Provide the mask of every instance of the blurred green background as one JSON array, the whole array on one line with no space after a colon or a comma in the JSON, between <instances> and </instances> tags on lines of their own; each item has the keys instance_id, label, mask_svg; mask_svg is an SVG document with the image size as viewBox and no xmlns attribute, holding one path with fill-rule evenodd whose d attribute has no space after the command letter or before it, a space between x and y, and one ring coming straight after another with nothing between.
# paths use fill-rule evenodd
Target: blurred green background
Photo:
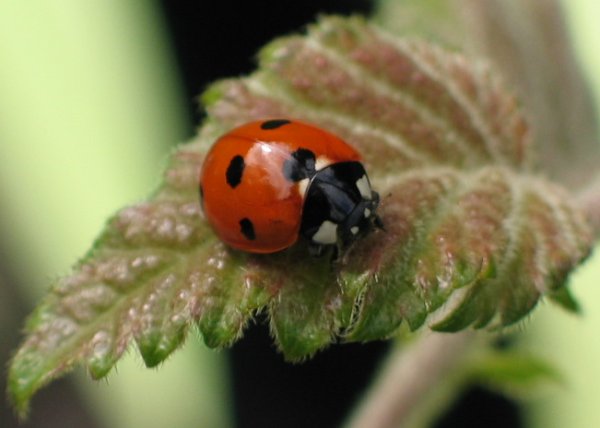
<instances>
[{"instance_id":1,"label":"blurred green background","mask_svg":"<svg viewBox=\"0 0 600 428\"><path fill-rule=\"evenodd\" d=\"M523 326L524 334L520 341L523 346L535 354L541 355L556 366L564 378L564 384L555 386L541 392L529 400L529 411L527 415L532 427L557 428L569 427L573 428L600 427L600 398L598 391L600 379L600 255L596 247L596 253L571 277L572 290L582 306L582 317L574 316L549 303L542 303ZM566 16L571 29L575 49L579 57L580 63L593 91L599 120L600 116L600 23L600 3L596 0L563 0Z\"/></svg>"},{"instance_id":2,"label":"blurred green background","mask_svg":"<svg viewBox=\"0 0 600 428\"><path fill-rule=\"evenodd\" d=\"M0 1L0 356L6 358L24 314L40 299L52 278L68 271L69 267L86 252L107 217L121 207L144 198L158 184L165 157L174 145L192 137L194 124L189 123L183 92L161 12L156 3L112 0L97 2L32 0L19 2ZM219 427L231 425L231 404L223 354L207 350L196 337L190 337L185 347L157 370L147 370L134 351L121 362L107 381L91 382L79 369L73 377L85 406L102 427ZM577 272L572 282L574 292L584 306L584 317L574 317L544 303L524 325L523 345L551 360L564 373L565 385L548 388L527 399L532 427L600 427L599 399L595 393L600 376L600 287L600 260L596 256ZM600 94L600 3L595 0L564 1L582 64L599 100Z\"/></svg>"},{"instance_id":3,"label":"blurred green background","mask_svg":"<svg viewBox=\"0 0 600 428\"><path fill-rule=\"evenodd\" d=\"M84 2L73 0L54 2L40 0L22 2L0 1L0 243L1 249L0 274L11 275L11 284L19 284L18 294L27 302L27 311L40 299L52 278L68 271L69 267L86 252L108 216L121 207L145 198L159 182L166 156L174 145L192 137L193 125L189 123L175 62L166 35L165 23L156 2L121 1L117 0ZM108 381L91 382L80 369L74 377L86 403L104 427L218 427L227 425L227 381L221 354L207 350L196 337L191 337L186 346L158 370L146 370L141 359L133 351L119 365ZM4 292L0 296L0 319L7 326L12 308ZM0 330L5 347L8 333ZM9 281L0 279L1 287L8 287Z\"/></svg>"}]
</instances>

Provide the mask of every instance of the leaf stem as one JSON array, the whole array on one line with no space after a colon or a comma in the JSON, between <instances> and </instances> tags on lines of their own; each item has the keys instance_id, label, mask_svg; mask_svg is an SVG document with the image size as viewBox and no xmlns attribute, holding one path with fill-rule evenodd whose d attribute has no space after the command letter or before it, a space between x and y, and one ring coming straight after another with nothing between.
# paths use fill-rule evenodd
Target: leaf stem
<instances>
[{"instance_id":1,"label":"leaf stem","mask_svg":"<svg viewBox=\"0 0 600 428\"><path fill-rule=\"evenodd\" d=\"M347 428L385 428L415 426L415 419L419 419L419 414L425 414L428 419L433 418L456 394L456 390L463 385L455 369L460 365L474 341L475 334L470 331L452 334L428 332L406 346L399 345L392 350L377 379L349 420ZM431 409L433 404L437 409Z\"/></svg>"}]
</instances>

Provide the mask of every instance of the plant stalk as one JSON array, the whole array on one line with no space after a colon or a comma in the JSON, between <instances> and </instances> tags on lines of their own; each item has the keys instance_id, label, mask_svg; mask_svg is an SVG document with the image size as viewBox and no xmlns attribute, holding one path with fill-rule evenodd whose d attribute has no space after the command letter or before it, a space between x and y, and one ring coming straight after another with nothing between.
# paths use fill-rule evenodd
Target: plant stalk
<instances>
[{"instance_id":1,"label":"plant stalk","mask_svg":"<svg viewBox=\"0 0 600 428\"><path fill-rule=\"evenodd\" d=\"M437 412L441 411L440 407L445 407L456 393L456 389L462 386L455 369L460 366L474 341L475 333L469 331L457 333L436 333L428 331L413 342L406 345L399 345L392 350L377 379L347 424L348 428L394 428L414 425L415 418L427 408L427 414L432 417L432 405L435 405ZM449 388L453 389L451 393L447 393Z\"/></svg>"}]
</instances>

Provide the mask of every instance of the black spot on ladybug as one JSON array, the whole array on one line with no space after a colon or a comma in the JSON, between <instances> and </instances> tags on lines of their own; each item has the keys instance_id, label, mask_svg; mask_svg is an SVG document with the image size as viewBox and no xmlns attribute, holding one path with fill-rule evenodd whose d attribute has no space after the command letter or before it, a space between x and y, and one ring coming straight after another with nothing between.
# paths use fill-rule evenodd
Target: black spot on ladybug
<instances>
[{"instance_id":1,"label":"black spot on ladybug","mask_svg":"<svg viewBox=\"0 0 600 428\"><path fill-rule=\"evenodd\" d=\"M273 120L269 120L262 123L260 127L264 130L271 130L276 129L284 125L291 123L289 120L283 119L275 119Z\"/></svg>"},{"instance_id":2,"label":"black spot on ladybug","mask_svg":"<svg viewBox=\"0 0 600 428\"><path fill-rule=\"evenodd\" d=\"M226 179L228 184L233 188L234 188L241 183L241 181L245 165L244 158L239 155L232 158L226 172Z\"/></svg>"},{"instance_id":3,"label":"black spot on ladybug","mask_svg":"<svg viewBox=\"0 0 600 428\"><path fill-rule=\"evenodd\" d=\"M311 150L300 148L291 154L291 158L285 161L283 167L283 176L290 181L295 182L299 181L305 178L310 178L316 173L315 166L315 155Z\"/></svg>"},{"instance_id":4,"label":"black spot on ladybug","mask_svg":"<svg viewBox=\"0 0 600 428\"><path fill-rule=\"evenodd\" d=\"M249 240L254 240L257 238L256 237L253 225L251 221L247 218L243 218L243 219L239 221L241 233Z\"/></svg>"},{"instance_id":5,"label":"black spot on ladybug","mask_svg":"<svg viewBox=\"0 0 600 428\"><path fill-rule=\"evenodd\" d=\"M202 207L203 203L204 194L202 185L200 185L199 187L200 201Z\"/></svg>"}]
</instances>

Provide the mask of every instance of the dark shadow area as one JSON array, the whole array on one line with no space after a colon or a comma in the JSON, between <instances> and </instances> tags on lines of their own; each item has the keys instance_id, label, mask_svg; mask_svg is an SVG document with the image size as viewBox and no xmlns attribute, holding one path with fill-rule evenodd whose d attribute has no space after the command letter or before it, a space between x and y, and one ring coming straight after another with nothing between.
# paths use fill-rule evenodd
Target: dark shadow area
<instances>
[{"instance_id":1,"label":"dark shadow area","mask_svg":"<svg viewBox=\"0 0 600 428\"><path fill-rule=\"evenodd\" d=\"M218 1L171 1L163 0L161 4L172 36L172 43L177 57L190 107L194 116L194 123L198 123L202 114L194 99L212 82L218 79L237 76L251 72L256 66L256 54L261 47L276 37L300 31L322 14L366 14L372 9L372 2L368 0L308 0L297 2L292 2L277 0L266 0L258 2L222 0Z\"/></svg>"},{"instance_id":2,"label":"dark shadow area","mask_svg":"<svg viewBox=\"0 0 600 428\"><path fill-rule=\"evenodd\" d=\"M277 352L267 326L264 322L250 327L244 338L234 346L230 356L235 404L239 428L270 427L303 428L303 427L322 428L339 426L361 394L369 384L374 375L379 362L385 355L389 347L388 342L374 342L367 344L350 344L333 346L302 363L294 364L285 362L281 354Z\"/></svg>"},{"instance_id":3,"label":"dark shadow area","mask_svg":"<svg viewBox=\"0 0 600 428\"><path fill-rule=\"evenodd\" d=\"M512 401L503 396L480 387L473 387L465 391L458 400L455 406L446 413L434 426L434 428L453 428L457 427L466 428L479 428L483 427L490 428L524 428L523 419L519 407Z\"/></svg>"}]
</instances>

